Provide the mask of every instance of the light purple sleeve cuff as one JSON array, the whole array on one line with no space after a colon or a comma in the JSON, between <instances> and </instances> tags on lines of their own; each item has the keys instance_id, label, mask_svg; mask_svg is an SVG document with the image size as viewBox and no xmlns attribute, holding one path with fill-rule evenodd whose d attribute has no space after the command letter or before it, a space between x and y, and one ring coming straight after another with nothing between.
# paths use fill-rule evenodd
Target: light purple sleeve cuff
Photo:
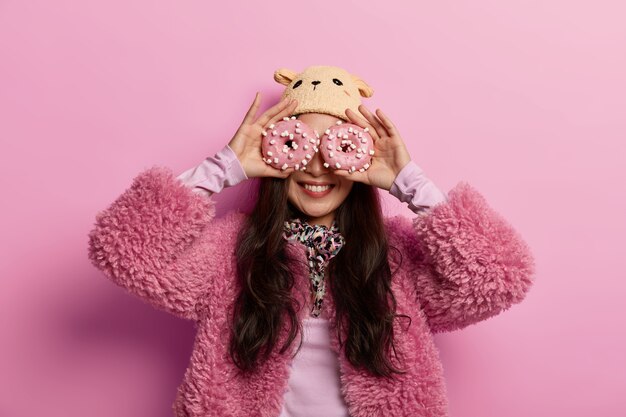
<instances>
[{"instance_id":1,"label":"light purple sleeve cuff","mask_svg":"<svg viewBox=\"0 0 626 417\"><path fill-rule=\"evenodd\" d=\"M215 156L205 158L198 166L191 168L177 176L185 185L192 188L194 192L209 196L214 193L218 193L225 187L233 186L247 179L248 179L242 166L235 153L227 144L227 145L215 154Z\"/></svg>"},{"instance_id":2,"label":"light purple sleeve cuff","mask_svg":"<svg viewBox=\"0 0 626 417\"><path fill-rule=\"evenodd\" d=\"M443 192L439 190L436 186L430 179L426 177L423 171L412 159L399 173L395 179L389 191L389 193L403 202L408 203L409 208L415 213L422 214L431 207L448 199Z\"/></svg>"}]
</instances>

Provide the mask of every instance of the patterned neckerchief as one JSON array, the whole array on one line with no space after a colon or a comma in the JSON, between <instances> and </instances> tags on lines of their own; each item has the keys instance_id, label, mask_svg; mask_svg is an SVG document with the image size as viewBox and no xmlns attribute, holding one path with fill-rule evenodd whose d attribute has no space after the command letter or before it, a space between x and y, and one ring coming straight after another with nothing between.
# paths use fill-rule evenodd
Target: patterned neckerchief
<instances>
[{"instance_id":1,"label":"patterned neckerchief","mask_svg":"<svg viewBox=\"0 0 626 417\"><path fill-rule=\"evenodd\" d=\"M324 225L310 225L297 218L290 221L285 221L283 237L287 240L296 240L304 244L307 248L313 303L312 316L319 317L325 290L324 272L329 260L337 254L345 242L344 238L340 233L337 225L334 220L330 228Z\"/></svg>"}]
</instances>

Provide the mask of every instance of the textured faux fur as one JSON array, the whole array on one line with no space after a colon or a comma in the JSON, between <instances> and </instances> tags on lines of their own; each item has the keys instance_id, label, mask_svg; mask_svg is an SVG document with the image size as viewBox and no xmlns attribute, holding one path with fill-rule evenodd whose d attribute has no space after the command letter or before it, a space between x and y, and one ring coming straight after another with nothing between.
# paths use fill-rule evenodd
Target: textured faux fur
<instances>
[{"instance_id":1,"label":"textured faux fur","mask_svg":"<svg viewBox=\"0 0 626 417\"><path fill-rule=\"evenodd\" d=\"M237 290L234 252L237 232L247 215L234 211L220 219L214 219L215 209L213 199L192 192L165 167L153 167L137 175L130 187L106 210L97 214L95 227L89 234L89 259L113 281L156 307L196 322L198 330L191 359L173 406L176 416L217 416L274 417L279 415L289 374L289 365L298 343L293 344L290 354L271 353L270 360L251 375L243 377L228 356L229 320ZM395 346L400 359L393 362L408 372L391 380L370 377L365 371L354 369L341 352L335 329L334 302L329 292L324 305L330 311L331 346L339 358L342 391L352 417L394 416L447 416L447 401L442 367L431 333L459 329L499 313L522 300L532 284L534 261L527 245L513 228L485 202L484 198L468 184L461 182L449 192L448 199L412 220L401 216L386 219L390 245L399 249L402 256L401 267L393 277L392 287L398 303L398 313L409 315L413 321L399 320L395 323ZM295 241L287 244L298 289L308 289L305 248ZM389 256L392 271L400 264L397 257ZM278 346L286 339L288 329L283 329ZM305 290L296 293L305 306ZM300 313L303 318L308 311L305 307Z\"/></svg>"}]
</instances>

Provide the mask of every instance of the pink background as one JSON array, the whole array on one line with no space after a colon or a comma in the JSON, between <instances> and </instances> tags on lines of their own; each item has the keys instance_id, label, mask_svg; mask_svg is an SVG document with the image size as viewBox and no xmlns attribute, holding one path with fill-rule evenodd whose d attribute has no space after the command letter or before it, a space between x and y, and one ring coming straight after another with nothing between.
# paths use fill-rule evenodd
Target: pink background
<instances>
[{"instance_id":1,"label":"pink background","mask_svg":"<svg viewBox=\"0 0 626 417\"><path fill-rule=\"evenodd\" d=\"M460 331L437 336L448 385L451 415L488 417L625 415L626 362L624 245L626 201L624 194L626 137L626 8L621 1L403 1L319 1L289 4L282 1L245 2L114 0L102 1L0 1L0 178L3 194L0 221L0 415L9 417L62 416L167 416L187 364L194 335L193 324L152 309L107 281L87 260L87 235L98 211L106 208L140 171L157 163L181 172L228 143L258 89L263 93L265 108L282 90L271 78L279 66L300 70L311 64L339 65L362 77L376 89L368 107L384 109L399 127L414 159L444 192L461 180L469 181L514 225L533 248L537 261L537 282L525 301L499 316ZM217 195L221 214L234 207L251 186L251 181ZM389 213L413 213L386 195Z\"/></svg>"}]
</instances>

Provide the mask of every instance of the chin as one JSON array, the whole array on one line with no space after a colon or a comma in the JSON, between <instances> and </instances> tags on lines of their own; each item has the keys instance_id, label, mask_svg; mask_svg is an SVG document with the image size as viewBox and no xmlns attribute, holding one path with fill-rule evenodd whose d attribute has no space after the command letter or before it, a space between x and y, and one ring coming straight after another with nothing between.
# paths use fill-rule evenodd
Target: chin
<instances>
[{"instance_id":1,"label":"chin","mask_svg":"<svg viewBox=\"0 0 626 417\"><path fill-rule=\"evenodd\" d=\"M303 214L311 218L320 218L326 216L334 211L335 210L301 210Z\"/></svg>"}]
</instances>

